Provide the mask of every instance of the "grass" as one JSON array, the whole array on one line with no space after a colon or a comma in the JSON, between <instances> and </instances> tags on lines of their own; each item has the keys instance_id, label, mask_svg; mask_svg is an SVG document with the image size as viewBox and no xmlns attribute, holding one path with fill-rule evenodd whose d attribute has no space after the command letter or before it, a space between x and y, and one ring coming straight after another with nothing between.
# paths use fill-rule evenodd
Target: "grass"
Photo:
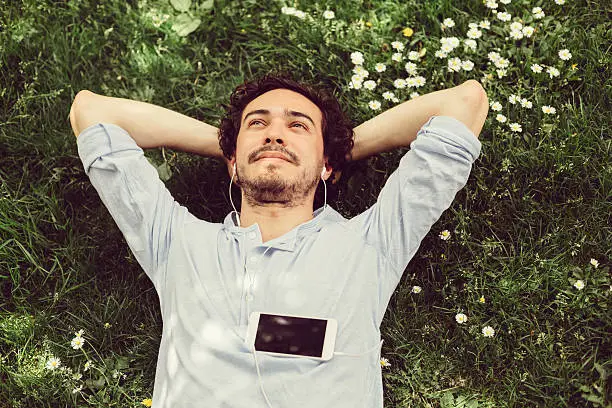
<instances>
[{"instance_id":1,"label":"grass","mask_svg":"<svg viewBox=\"0 0 612 408\"><path fill-rule=\"evenodd\" d=\"M368 106L369 100L380 100L383 110L394 105L381 97L384 90L394 91L399 100L453 86L473 77L483 83L491 101L501 102L501 112L491 111L480 137L483 147L467 184L420 245L390 303L382 328L383 355L391 365L383 369L386 407L611 407L612 395L610 340L611 170L609 47L612 32L603 3L583 0L565 2L514 0L497 8L512 14L512 21L501 22L484 3L467 1L305 1L298 4L244 1L185 2L153 1L26 0L0 3L0 391L0 407L138 406L151 397L161 325L157 296L83 172L67 115L73 98L80 89L154 103L216 125L232 89L244 79L278 68L330 85L357 125L376 114ZM225 166L213 160L159 149L146 152L156 165L167 161L174 173L167 184L177 200L200 218L219 222L230 210ZM404 154L404 149L350 164L330 191L333 206L349 218L372 206L382 185ZM463 43L448 56L472 60L473 70L448 71L446 59L434 57L442 36L465 39L469 23L489 19L492 28L483 30L475 52L464 50ZM427 48L417 65L427 84L419 88L394 89L392 80L406 77L407 54ZM370 78L381 80L374 91L350 89L354 51L362 51ZM507 39L510 23L520 21L537 29L531 38ZM187 5L189 18L201 20L195 31L178 34L179 8ZM493 50L510 61L502 78L487 56ZM400 40L405 46L403 62L393 63L391 42ZM529 68L534 63L558 68L561 75L536 74ZM86 342L82 350L71 349L70 340L83 328ZM283 6L294 6L312 18L280 13ZM507 101L512 94L533 102L531 109ZM60 369L50 370L44 366L53 355L61 359ZM495 335L489 339L480 333L484 326L494 327ZM542 7L546 17L534 20L532 7ZM440 22L451 17L457 25L442 30ZM573 54L567 62L558 57L561 48ZM469 317L463 325L454 320L458 311ZM376 61L387 64L386 72L375 72ZM336 17L327 21L321 14L330 8ZM544 105L556 107L556 115L544 114ZM522 132L510 131L509 123L520 123ZM448 241L438 238L443 229L451 232ZM401 33L408 26L415 32L408 38ZM507 116L505 124L496 120L497 113ZM579 279L586 284L581 291L574 286Z\"/></svg>"}]
</instances>

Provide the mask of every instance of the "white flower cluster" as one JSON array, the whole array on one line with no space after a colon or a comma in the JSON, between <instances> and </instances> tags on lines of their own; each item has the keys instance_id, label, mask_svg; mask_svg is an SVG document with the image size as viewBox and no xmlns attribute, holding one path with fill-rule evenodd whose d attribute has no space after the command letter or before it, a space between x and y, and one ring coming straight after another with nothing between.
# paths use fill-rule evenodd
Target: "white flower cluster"
<instances>
[{"instance_id":1,"label":"white flower cluster","mask_svg":"<svg viewBox=\"0 0 612 408\"><path fill-rule=\"evenodd\" d=\"M530 26L524 26L519 22L514 22L510 24L510 32L509 37L516 40L522 39L524 37L530 38L536 30Z\"/></svg>"},{"instance_id":2,"label":"white flower cluster","mask_svg":"<svg viewBox=\"0 0 612 408\"><path fill-rule=\"evenodd\" d=\"M303 20L307 17L307 14L303 11L297 9L293 7L283 7L282 6L281 11L282 14L294 16Z\"/></svg>"},{"instance_id":3,"label":"white flower cluster","mask_svg":"<svg viewBox=\"0 0 612 408\"><path fill-rule=\"evenodd\" d=\"M459 46L460 40L456 37L442 37L440 40L441 45L440 50L436 50L435 56L439 58L446 58L450 52L452 52L455 48Z\"/></svg>"},{"instance_id":4,"label":"white flower cluster","mask_svg":"<svg viewBox=\"0 0 612 408\"><path fill-rule=\"evenodd\" d=\"M494 0L485 0L485 6L488 8L495 10L498 8L498 5L496 1Z\"/></svg>"},{"instance_id":5,"label":"white flower cluster","mask_svg":"<svg viewBox=\"0 0 612 408\"><path fill-rule=\"evenodd\" d=\"M488 55L488 59L494 64L497 69L496 71L499 78L506 76L507 72L506 68L508 68L509 64L509 60L506 59L502 57L499 53L495 52L489 52Z\"/></svg>"},{"instance_id":6,"label":"white flower cluster","mask_svg":"<svg viewBox=\"0 0 612 408\"><path fill-rule=\"evenodd\" d=\"M456 57L448 59L448 71L451 72L455 71L456 72L460 71L462 69L466 71L470 71L474 68L474 63L469 60L465 60L463 61L459 58Z\"/></svg>"}]
</instances>

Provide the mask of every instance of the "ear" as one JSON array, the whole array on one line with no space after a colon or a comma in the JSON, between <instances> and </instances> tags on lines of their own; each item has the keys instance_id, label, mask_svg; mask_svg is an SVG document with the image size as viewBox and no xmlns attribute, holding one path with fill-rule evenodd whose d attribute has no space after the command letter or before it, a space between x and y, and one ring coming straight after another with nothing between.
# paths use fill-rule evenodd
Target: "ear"
<instances>
[{"instance_id":1,"label":"ear","mask_svg":"<svg viewBox=\"0 0 612 408\"><path fill-rule=\"evenodd\" d=\"M329 164L327 160L327 158L325 158L324 165L326 169L325 172L322 177L324 179L322 180L327 180L330 176L333 171L333 169Z\"/></svg>"},{"instance_id":2,"label":"ear","mask_svg":"<svg viewBox=\"0 0 612 408\"><path fill-rule=\"evenodd\" d=\"M226 158L225 160L228 172L230 179L231 179L233 172L233 167L236 162L235 156L232 157L232 158L228 160Z\"/></svg>"}]
</instances>

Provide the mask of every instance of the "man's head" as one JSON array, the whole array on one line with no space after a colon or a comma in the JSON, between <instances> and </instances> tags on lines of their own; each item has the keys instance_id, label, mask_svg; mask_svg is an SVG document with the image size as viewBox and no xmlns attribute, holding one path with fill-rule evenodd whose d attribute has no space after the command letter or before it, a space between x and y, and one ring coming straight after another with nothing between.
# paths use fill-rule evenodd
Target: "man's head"
<instances>
[{"instance_id":1,"label":"man's head","mask_svg":"<svg viewBox=\"0 0 612 408\"><path fill-rule=\"evenodd\" d=\"M230 98L230 104L220 126L219 137L221 149L228 160L237 167L237 182L242 188L247 200L259 203L274 202L287 205L294 205L312 195L321 177L321 169L326 168L324 178L329 177L332 169L338 169L345 163L353 145L353 129L335 97L321 88L299 83L285 76L267 76L238 86Z\"/></svg>"}]
</instances>

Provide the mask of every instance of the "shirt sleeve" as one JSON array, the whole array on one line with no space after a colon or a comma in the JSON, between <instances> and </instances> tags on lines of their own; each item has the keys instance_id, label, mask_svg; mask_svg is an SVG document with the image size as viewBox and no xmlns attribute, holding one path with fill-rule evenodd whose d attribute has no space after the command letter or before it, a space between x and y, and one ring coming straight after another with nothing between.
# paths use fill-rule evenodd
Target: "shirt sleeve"
<instances>
[{"instance_id":1,"label":"shirt sleeve","mask_svg":"<svg viewBox=\"0 0 612 408\"><path fill-rule=\"evenodd\" d=\"M470 129L460 121L450 116L432 116L420 129L415 140L411 144L411 148L402 158L397 169L391 174L381 191L376 203L363 213L350 220L365 236L365 240L386 255L393 268L392 275L385 278L394 280L393 289L397 285L405 268L418 249L420 243L432 226L452 203L457 192L463 188L467 182L473 162L478 158L481 148L481 143Z\"/></svg>"},{"instance_id":2,"label":"shirt sleeve","mask_svg":"<svg viewBox=\"0 0 612 408\"><path fill-rule=\"evenodd\" d=\"M160 284L164 278L159 271L167 268L160 268L167 260L173 229L183 215L185 208L178 205L160 179L156 170L145 157L143 151L125 130L116 125L99 123L91 126L81 132L77 139L78 152L83 164L85 171L100 197L126 239L128 245L137 260L156 288L159 294Z\"/></svg>"}]
</instances>

